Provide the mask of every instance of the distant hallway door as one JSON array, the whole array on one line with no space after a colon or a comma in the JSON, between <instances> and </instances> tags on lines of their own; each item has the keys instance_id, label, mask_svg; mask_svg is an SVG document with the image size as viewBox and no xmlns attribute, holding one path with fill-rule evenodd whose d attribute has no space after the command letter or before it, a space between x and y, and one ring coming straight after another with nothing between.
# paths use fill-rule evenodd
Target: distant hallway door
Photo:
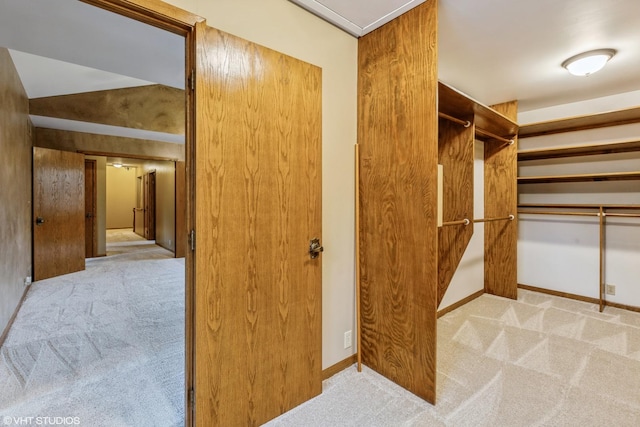
<instances>
[{"instance_id":1,"label":"distant hallway door","mask_svg":"<svg viewBox=\"0 0 640 427\"><path fill-rule=\"evenodd\" d=\"M90 258L95 257L97 252L96 225L96 204L97 200L96 177L96 161L88 159L85 162L85 246L85 257Z\"/></svg>"},{"instance_id":2,"label":"distant hallway door","mask_svg":"<svg viewBox=\"0 0 640 427\"><path fill-rule=\"evenodd\" d=\"M85 187L84 183L85 165L83 154L34 147L33 154L33 221L34 280L41 280L85 269Z\"/></svg>"},{"instance_id":3,"label":"distant hallway door","mask_svg":"<svg viewBox=\"0 0 640 427\"><path fill-rule=\"evenodd\" d=\"M143 176L143 196L144 218L144 237L148 240L155 240L156 216L156 172L149 172Z\"/></svg>"}]
</instances>

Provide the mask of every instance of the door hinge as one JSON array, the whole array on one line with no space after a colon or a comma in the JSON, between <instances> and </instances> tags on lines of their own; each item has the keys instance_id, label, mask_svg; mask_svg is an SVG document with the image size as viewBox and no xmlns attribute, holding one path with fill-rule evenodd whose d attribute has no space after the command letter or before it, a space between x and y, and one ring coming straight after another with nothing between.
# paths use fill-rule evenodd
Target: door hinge
<instances>
[{"instance_id":1,"label":"door hinge","mask_svg":"<svg viewBox=\"0 0 640 427\"><path fill-rule=\"evenodd\" d=\"M188 84L191 91L195 90L195 69L192 69L189 77L188 78Z\"/></svg>"},{"instance_id":2,"label":"door hinge","mask_svg":"<svg viewBox=\"0 0 640 427\"><path fill-rule=\"evenodd\" d=\"M195 234L195 230L192 229L189 234L189 238L188 238L191 251L195 251L195 244L196 246L195 239L196 239Z\"/></svg>"},{"instance_id":3,"label":"door hinge","mask_svg":"<svg viewBox=\"0 0 640 427\"><path fill-rule=\"evenodd\" d=\"M189 407L193 410L195 409L195 396L194 389L192 388L190 388L188 392Z\"/></svg>"}]
</instances>

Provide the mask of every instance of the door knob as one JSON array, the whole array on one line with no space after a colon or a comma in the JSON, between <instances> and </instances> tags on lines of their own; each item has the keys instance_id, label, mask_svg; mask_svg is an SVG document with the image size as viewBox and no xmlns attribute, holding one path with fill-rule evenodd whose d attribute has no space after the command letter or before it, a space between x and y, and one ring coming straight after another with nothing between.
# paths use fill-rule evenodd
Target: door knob
<instances>
[{"instance_id":1,"label":"door knob","mask_svg":"<svg viewBox=\"0 0 640 427\"><path fill-rule=\"evenodd\" d=\"M312 259L314 259L318 257L320 253L324 251L324 249L320 244L320 242L318 238L314 238L310 240L309 252L311 260Z\"/></svg>"},{"instance_id":2,"label":"door knob","mask_svg":"<svg viewBox=\"0 0 640 427\"><path fill-rule=\"evenodd\" d=\"M37 226L44 224L45 220L41 217L37 217L35 222Z\"/></svg>"}]
</instances>

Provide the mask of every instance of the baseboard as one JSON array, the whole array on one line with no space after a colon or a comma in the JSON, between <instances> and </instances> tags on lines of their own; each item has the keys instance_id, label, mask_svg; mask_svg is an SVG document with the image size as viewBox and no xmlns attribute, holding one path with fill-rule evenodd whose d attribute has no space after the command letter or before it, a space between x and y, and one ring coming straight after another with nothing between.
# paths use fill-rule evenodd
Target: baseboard
<instances>
[{"instance_id":1,"label":"baseboard","mask_svg":"<svg viewBox=\"0 0 640 427\"><path fill-rule=\"evenodd\" d=\"M353 354L347 358L327 368L322 371L322 379L323 381L342 371L343 370L348 368L357 362L357 355Z\"/></svg>"},{"instance_id":2,"label":"baseboard","mask_svg":"<svg viewBox=\"0 0 640 427\"><path fill-rule=\"evenodd\" d=\"M30 288L30 286L26 286L24 290L23 294L17 306L9 320L4 330L0 336L0 349L5 341L9 333L11 327L25 299Z\"/></svg>"},{"instance_id":3,"label":"baseboard","mask_svg":"<svg viewBox=\"0 0 640 427\"><path fill-rule=\"evenodd\" d=\"M484 294L484 290L481 290L471 295L437 312L437 319L444 315L470 302Z\"/></svg>"},{"instance_id":4,"label":"baseboard","mask_svg":"<svg viewBox=\"0 0 640 427\"><path fill-rule=\"evenodd\" d=\"M535 292L537 292L566 298L595 304L599 305L600 301L596 298L582 296L580 295L563 292L556 291L544 288L541 288L522 284L518 284L518 288ZM616 308L623 309L630 311L636 312L640 312L640 307L633 306L610 302L605 300L604 305Z\"/></svg>"}]
</instances>

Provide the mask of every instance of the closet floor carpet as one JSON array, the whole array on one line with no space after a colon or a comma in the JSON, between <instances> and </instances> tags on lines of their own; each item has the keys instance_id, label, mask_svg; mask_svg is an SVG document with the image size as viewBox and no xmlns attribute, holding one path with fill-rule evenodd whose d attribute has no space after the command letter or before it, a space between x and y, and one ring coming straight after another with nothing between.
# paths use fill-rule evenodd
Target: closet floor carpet
<instances>
[{"instance_id":1,"label":"closet floor carpet","mask_svg":"<svg viewBox=\"0 0 640 427\"><path fill-rule=\"evenodd\" d=\"M640 426L640 314L609 307L602 313L592 304L521 290L517 302L486 294L438 320L437 406L429 404L365 367L359 374L354 366L323 382L323 394L272 421L267 426L592 426ZM86 271L34 283L0 352L0 426L4 417L77 417L80 426L181 426L184 422L184 260L173 259L168 251L126 233L107 248L113 256L88 260Z\"/></svg>"},{"instance_id":2,"label":"closet floor carpet","mask_svg":"<svg viewBox=\"0 0 640 427\"><path fill-rule=\"evenodd\" d=\"M608 307L601 314L595 305L519 289L519 300L513 301L486 294L438 320L437 406L432 406L367 368L358 374L355 365L324 382L323 394L270 422L269 426L574 426L640 426L640 314Z\"/></svg>"}]
</instances>

